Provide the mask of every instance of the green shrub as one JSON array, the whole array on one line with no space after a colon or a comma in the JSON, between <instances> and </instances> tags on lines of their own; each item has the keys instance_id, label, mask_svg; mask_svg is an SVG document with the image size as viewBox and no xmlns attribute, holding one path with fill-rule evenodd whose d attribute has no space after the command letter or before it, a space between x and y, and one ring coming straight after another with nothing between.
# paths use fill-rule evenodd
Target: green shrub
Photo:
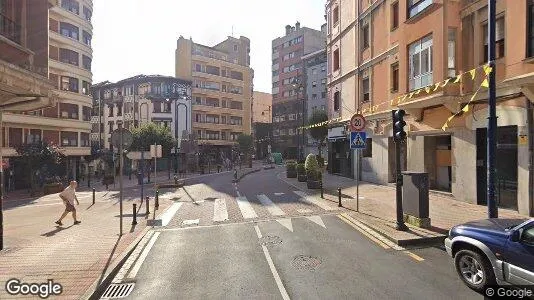
<instances>
[{"instance_id":1,"label":"green shrub","mask_svg":"<svg viewBox=\"0 0 534 300\"><path fill-rule=\"evenodd\" d=\"M301 163L297 164L297 172L300 174L306 174L306 170L305 165L304 163Z\"/></svg>"},{"instance_id":2,"label":"green shrub","mask_svg":"<svg viewBox=\"0 0 534 300\"><path fill-rule=\"evenodd\" d=\"M316 157L314 154L309 154L306 159L305 164L305 169L308 171L316 171L319 167Z\"/></svg>"},{"instance_id":3,"label":"green shrub","mask_svg":"<svg viewBox=\"0 0 534 300\"><path fill-rule=\"evenodd\" d=\"M325 161L323 157L319 156L316 157L318 165L320 168L324 167L324 163Z\"/></svg>"},{"instance_id":4,"label":"green shrub","mask_svg":"<svg viewBox=\"0 0 534 300\"><path fill-rule=\"evenodd\" d=\"M288 161L286 164L286 170L289 171L296 171L297 166L296 162L292 161Z\"/></svg>"}]
</instances>

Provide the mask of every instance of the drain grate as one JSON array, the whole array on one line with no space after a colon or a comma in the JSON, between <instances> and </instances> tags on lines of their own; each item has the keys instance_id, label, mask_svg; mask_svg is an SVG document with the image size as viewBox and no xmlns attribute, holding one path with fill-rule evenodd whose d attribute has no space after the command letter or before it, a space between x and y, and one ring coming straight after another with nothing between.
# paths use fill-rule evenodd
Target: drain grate
<instances>
[{"instance_id":1,"label":"drain grate","mask_svg":"<svg viewBox=\"0 0 534 300\"><path fill-rule=\"evenodd\" d=\"M265 236L260 239L260 244L263 245L268 245L281 244L282 242L281 238L277 236Z\"/></svg>"},{"instance_id":2,"label":"drain grate","mask_svg":"<svg viewBox=\"0 0 534 300\"><path fill-rule=\"evenodd\" d=\"M110 284L100 299L111 299L124 298L130 295L134 287L135 283L123 283L119 284Z\"/></svg>"},{"instance_id":3,"label":"drain grate","mask_svg":"<svg viewBox=\"0 0 534 300\"><path fill-rule=\"evenodd\" d=\"M319 267L319 266L322 262L319 258L315 257L302 255L297 255L299 256L294 257L291 263L292 266L298 270L313 271Z\"/></svg>"}]
</instances>

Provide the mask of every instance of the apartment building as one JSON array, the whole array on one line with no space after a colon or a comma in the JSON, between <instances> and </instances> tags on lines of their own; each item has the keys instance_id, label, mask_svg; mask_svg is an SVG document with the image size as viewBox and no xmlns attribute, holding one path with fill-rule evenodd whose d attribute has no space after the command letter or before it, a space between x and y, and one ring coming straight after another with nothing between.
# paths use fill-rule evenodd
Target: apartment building
<instances>
[{"instance_id":1,"label":"apartment building","mask_svg":"<svg viewBox=\"0 0 534 300\"><path fill-rule=\"evenodd\" d=\"M199 141L199 146L213 150L214 154L218 152L223 152L229 155L231 148L237 144L237 137L242 134L251 134L251 104L253 93L253 81L254 73L250 66L250 40L242 36L238 38L230 37L220 43L212 47L196 43L192 40L181 37L177 40L176 59L176 78L192 82L192 128Z\"/></svg>"},{"instance_id":2,"label":"apartment building","mask_svg":"<svg viewBox=\"0 0 534 300\"><path fill-rule=\"evenodd\" d=\"M256 91L253 94L252 117L252 127L255 151L257 160L265 158L272 149L271 143L272 123L272 94Z\"/></svg>"},{"instance_id":3,"label":"apartment building","mask_svg":"<svg viewBox=\"0 0 534 300\"><path fill-rule=\"evenodd\" d=\"M304 63L306 78L307 112L307 117L310 118L314 111L318 110L322 110L326 112L327 77L326 67L327 69L327 61L326 48L322 49L303 56L302 59ZM314 140L308 132L305 147L305 155L312 153L318 155L318 141ZM321 155L325 156L325 150Z\"/></svg>"},{"instance_id":4,"label":"apartment building","mask_svg":"<svg viewBox=\"0 0 534 300\"><path fill-rule=\"evenodd\" d=\"M360 179L383 184L395 181L394 166L394 145L392 139L391 110L398 107L406 110L408 137L402 152L402 169L429 173L429 188L452 194L457 200L486 205L486 141L488 108L486 88L479 88L485 77L483 65L487 63L487 1L445 1L433 0L357 1L333 0L327 2L326 13L328 24L327 50L329 63L328 78L329 112L332 118L339 117L346 120L357 111L366 112L367 123L368 147L359 159L347 146L345 123L335 124L329 130L331 158L335 160L329 171L336 173L348 162L351 166L350 171L341 170L353 177L356 164L360 164ZM499 206L516 210L523 214L534 214L533 186L533 114L532 110L534 71L533 59L534 51L534 2L525 0L497 1L496 44L497 53L496 66L498 128L497 133L497 192ZM400 103L397 97L406 94L411 96ZM460 112L469 100L471 105L468 111ZM451 115L455 115L446 128L442 128Z\"/></svg>"},{"instance_id":5,"label":"apartment building","mask_svg":"<svg viewBox=\"0 0 534 300\"><path fill-rule=\"evenodd\" d=\"M11 48L0 51L1 55L13 56L31 70L48 77L55 91L57 101L53 101L49 107L21 114L6 113L4 117L6 144L5 156L14 158L16 154L13 147L18 144L43 140L59 146L67 157L65 175L71 178L77 178L84 170L83 156L90 154L89 136L90 130L91 100L89 96L91 81L91 59L92 55L91 42L92 29L91 20L93 5L91 0L74 1L74 0L24 1L1 0L0 7L2 19L0 31L12 42ZM16 189L27 186L28 178L14 160L10 171L14 170ZM32 91L39 94L43 93L44 89ZM43 81L37 78L37 82Z\"/></svg>"},{"instance_id":6,"label":"apartment building","mask_svg":"<svg viewBox=\"0 0 534 300\"><path fill-rule=\"evenodd\" d=\"M298 21L294 26L286 25L285 30L285 35L272 40L272 83L273 105L273 127L274 151L282 153L285 158L304 158L304 146L306 142L305 135L299 135L297 128L305 124L307 115L306 104L307 99L306 90L306 75L302 58L304 55L324 49L326 36L326 24L322 26L322 30L317 30L301 26Z\"/></svg>"},{"instance_id":7,"label":"apartment building","mask_svg":"<svg viewBox=\"0 0 534 300\"><path fill-rule=\"evenodd\" d=\"M93 85L93 108L91 142L100 148L113 149L111 142L111 133L118 128L121 121L123 128L131 129L136 128L143 123L151 122L169 128L173 136L180 142L184 132L190 133L192 129L191 124L191 82L169 76L153 75L139 75L124 79L114 83L107 81Z\"/></svg>"}]
</instances>

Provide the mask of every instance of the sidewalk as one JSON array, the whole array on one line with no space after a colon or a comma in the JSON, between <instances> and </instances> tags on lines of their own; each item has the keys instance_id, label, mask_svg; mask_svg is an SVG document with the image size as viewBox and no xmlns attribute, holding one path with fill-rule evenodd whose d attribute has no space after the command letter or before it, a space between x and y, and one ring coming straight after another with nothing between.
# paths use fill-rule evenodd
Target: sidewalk
<instances>
[{"instance_id":1,"label":"sidewalk","mask_svg":"<svg viewBox=\"0 0 534 300\"><path fill-rule=\"evenodd\" d=\"M474 220L487 218L487 207L458 201L451 197L430 193L429 198L429 213L432 227L428 230L409 225L410 231L402 232L395 230L396 210L396 199L395 187L379 185L360 181L359 192L360 199L358 213L356 199L356 180L326 173L323 174L324 197L328 200L338 203L337 187L342 188L342 205L351 211L349 214L366 225L382 233L397 243L402 245L415 244L419 242L430 242L443 239L450 228L455 225ZM301 183L294 179L286 178L285 172L278 177L289 182L300 189L304 190L308 193L320 196L320 190L308 190L305 182ZM515 211L504 209L499 209L499 218L528 218Z\"/></svg>"}]
</instances>

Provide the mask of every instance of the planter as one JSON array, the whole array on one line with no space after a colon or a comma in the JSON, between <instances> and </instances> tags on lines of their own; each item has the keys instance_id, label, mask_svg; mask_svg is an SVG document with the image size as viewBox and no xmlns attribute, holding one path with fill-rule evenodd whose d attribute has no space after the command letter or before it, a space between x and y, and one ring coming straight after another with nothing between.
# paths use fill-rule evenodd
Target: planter
<instances>
[{"instance_id":1,"label":"planter","mask_svg":"<svg viewBox=\"0 0 534 300\"><path fill-rule=\"evenodd\" d=\"M103 177L102 184L105 185L109 185L114 184L114 176L110 175L107 175Z\"/></svg>"},{"instance_id":2,"label":"planter","mask_svg":"<svg viewBox=\"0 0 534 300\"><path fill-rule=\"evenodd\" d=\"M321 183L321 181L319 180L308 180L307 183L307 188L310 189L320 189Z\"/></svg>"},{"instance_id":3,"label":"planter","mask_svg":"<svg viewBox=\"0 0 534 300\"><path fill-rule=\"evenodd\" d=\"M60 183L53 183L49 184L45 184L43 188L43 191L44 195L47 195L61 192L63 189L63 185Z\"/></svg>"},{"instance_id":4,"label":"planter","mask_svg":"<svg viewBox=\"0 0 534 300\"><path fill-rule=\"evenodd\" d=\"M306 174L298 174L298 181L301 182L306 182L307 180L307 178Z\"/></svg>"},{"instance_id":5,"label":"planter","mask_svg":"<svg viewBox=\"0 0 534 300\"><path fill-rule=\"evenodd\" d=\"M287 170L286 173L287 178L297 178L297 174L296 170Z\"/></svg>"}]
</instances>

